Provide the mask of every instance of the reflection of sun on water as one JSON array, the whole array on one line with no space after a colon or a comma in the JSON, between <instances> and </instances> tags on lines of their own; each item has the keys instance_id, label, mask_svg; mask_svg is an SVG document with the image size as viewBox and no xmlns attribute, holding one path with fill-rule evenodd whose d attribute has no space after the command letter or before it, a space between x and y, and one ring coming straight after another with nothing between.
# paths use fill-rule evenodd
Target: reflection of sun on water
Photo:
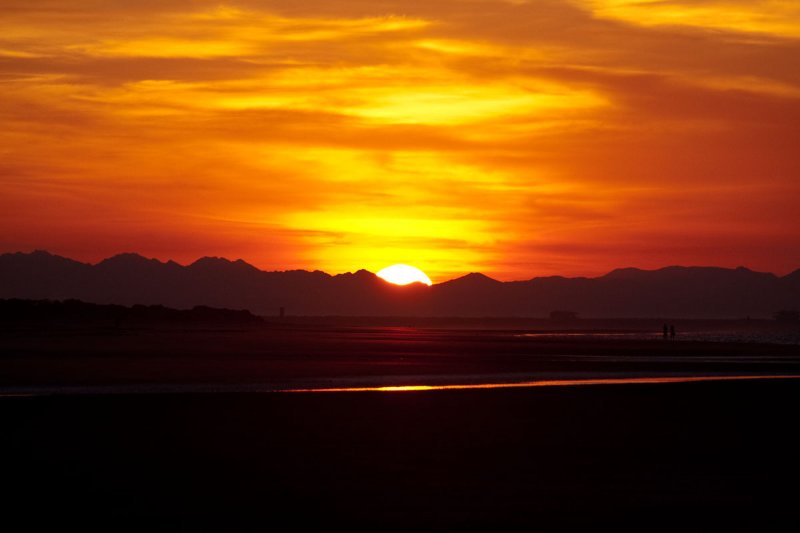
<instances>
[{"instance_id":1,"label":"reflection of sun on water","mask_svg":"<svg viewBox=\"0 0 800 533\"><path fill-rule=\"evenodd\" d=\"M379 387L375 390L389 392L397 392L416 391L435 390L441 387L431 386L388 386L384 387Z\"/></svg>"},{"instance_id":2,"label":"reflection of sun on water","mask_svg":"<svg viewBox=\"0 0 800 533\"><path fill-rule=\"evenodd\" d=\"M751 374L753 375L716 375L694 376L666 376L575 379L527 381L523 382L457 384L447 385L420 385L369 387L348 387L305 389L290 389L280 390L276 392L402 392L456 390L499 389L511 389L536 387L606 385L684 383L718 381L760 380L785 379L800 379L800 374L773 375Z\"/></svg>"}]
</instances>

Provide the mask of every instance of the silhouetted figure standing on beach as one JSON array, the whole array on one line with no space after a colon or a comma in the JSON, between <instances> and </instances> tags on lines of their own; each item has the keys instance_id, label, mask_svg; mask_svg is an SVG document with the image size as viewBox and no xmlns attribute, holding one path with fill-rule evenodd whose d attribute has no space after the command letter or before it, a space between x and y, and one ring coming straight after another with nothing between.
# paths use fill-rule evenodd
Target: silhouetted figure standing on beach
<instances>
[{"instance_id":1,"label":"silhouetted figure standing on beach","mask_svg":"<svg viewBox=\"0 0 800 533\"><path fill-rule=\"evenodd\" d=\"M669 333L671 339L674 339L676 335L675 327L674 325L670 325Z\"/></svg>"},{"instance_id":2,"label":"silhouetted figure standing on beach","mask_svg":"<svg viewBox=\"0 0 800 533\"><path fill-rule=\"evenodd\" d=\"M666 339L667 339L668 335L668 326L669 325L665 324L663 326L663 338Z\"/></svg>"}]
</instances>

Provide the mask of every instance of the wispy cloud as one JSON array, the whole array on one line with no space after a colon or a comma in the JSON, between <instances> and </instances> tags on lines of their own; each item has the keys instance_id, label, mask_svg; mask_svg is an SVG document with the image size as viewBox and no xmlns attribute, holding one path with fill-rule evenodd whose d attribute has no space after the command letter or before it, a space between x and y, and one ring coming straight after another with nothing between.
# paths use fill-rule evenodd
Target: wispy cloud
<instances>
[{"instance_id":1,"label":"wispy cloud","mask_svg":"<svg viewBox=\"0 0 800 533\"><path fill-rule=\"evenodd\" d=\"M266 268L377 269L392 261L417 264L437 279L479 269L511 280L549 273L593 274L621 265L658 266L667 262L736 264L745 256L752 267L786 271L800 265L800 229L800 219L786 198L796 198L800 164L793 141L800 136L800 25L796 2L555 0L525 1L474 0L297 2L274 0L217 3L182 0L136 2L6 1L0 29L0 219L4 249L46 248L92 260L125 249L188 261L204 254L243 256Z\"/></svg>"}]
</instances>

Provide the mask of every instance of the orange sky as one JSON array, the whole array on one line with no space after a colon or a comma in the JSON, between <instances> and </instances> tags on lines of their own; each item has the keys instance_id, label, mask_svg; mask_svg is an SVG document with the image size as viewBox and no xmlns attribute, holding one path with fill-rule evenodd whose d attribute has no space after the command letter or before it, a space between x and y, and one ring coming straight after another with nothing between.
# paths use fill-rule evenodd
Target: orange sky
<instances>
[{"instance_id":1,"label":"orange sky","mask_svg":"<svg viewBox=\"0 0 800 533\"><path fill-rule=\"evenodd\" d=\"M619 266L654 268L671 264L745 266L783 274L800 266L800 3L795 0L336 0L208 2L197 0L36 0L3 0L0 33L0 251L43 249L91 262L126 250L186 263L206 254L245 259L263 269L316 268L335 273L402 262L421 267L436 282L474 270L506 280L552 274L597 275Z\"/></svg>"}]
</instances>

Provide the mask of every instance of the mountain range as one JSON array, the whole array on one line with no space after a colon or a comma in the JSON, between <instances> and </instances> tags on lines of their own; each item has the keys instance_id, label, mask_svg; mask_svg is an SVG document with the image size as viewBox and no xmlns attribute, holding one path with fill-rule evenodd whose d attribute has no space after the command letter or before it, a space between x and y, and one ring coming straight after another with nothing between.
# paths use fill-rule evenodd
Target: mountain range
<instances>
[{"instance_id":1,"label":"mountain range","mask_svg":"<svg viewBox=\"0 0 800 533\"><path fill-rule=\"evenodd\" d=\"M430 287L417 283L406 286L393 285L365 270L338 275L302 270L264 272L245 262L206 256L187 266L171 261L163 262L133 254L120 254L92 265L41 251L0 254L0 298L43 299L76 299L99 304L162 305L185 310L199 305L235 309L246 309L263 316L276 316L283 307L287 315L522 317L544 317L554 310L569 310L583 317L612 318L632 317L735 318L768 318L780 309L796 309L800 304L800 269L782 277L745 268L693 267L671 266L652 271L625 267L596 278L537 277L526 281L500 282L477 272Z\"/></svg>"}]
</instances>

